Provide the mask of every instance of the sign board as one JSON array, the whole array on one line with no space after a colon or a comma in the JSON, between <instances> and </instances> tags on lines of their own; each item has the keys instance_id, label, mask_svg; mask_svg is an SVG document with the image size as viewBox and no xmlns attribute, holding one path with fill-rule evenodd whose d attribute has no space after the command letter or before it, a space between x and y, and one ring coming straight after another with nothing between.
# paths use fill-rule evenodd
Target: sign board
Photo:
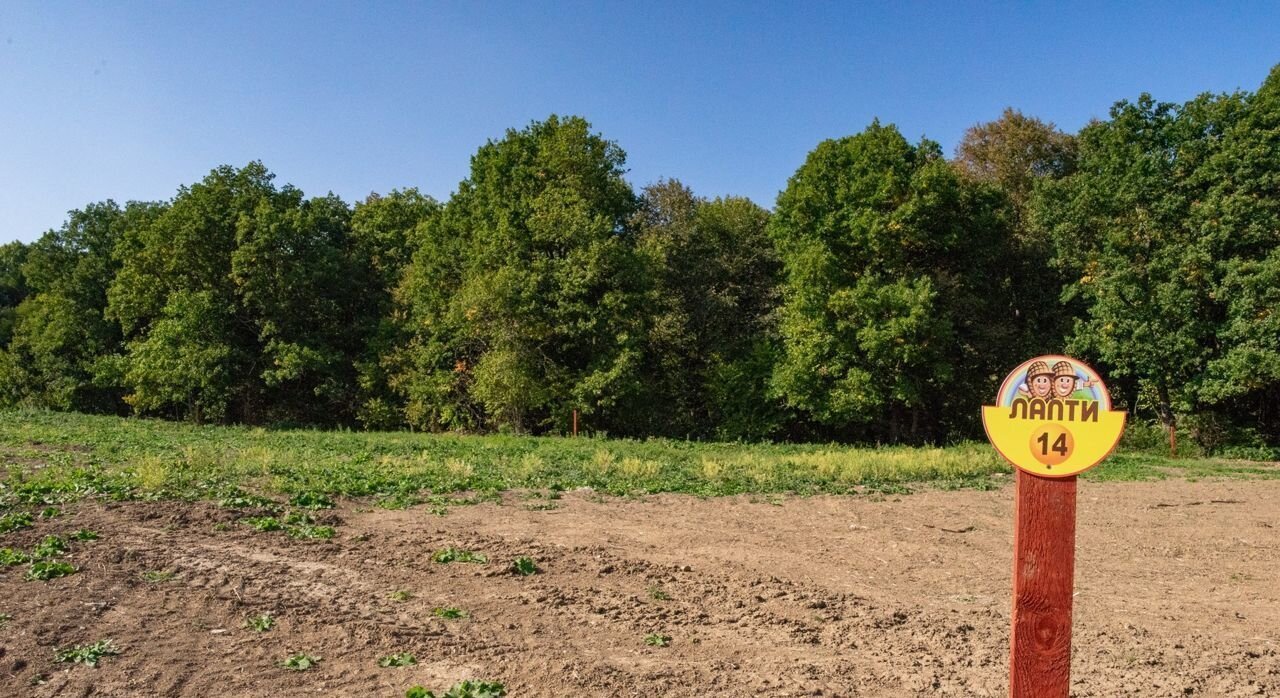
<instances>
[{"instance_id":1,"label":"sign board","mask_svg":"<svg viewBox=\"0 0 1280 698\"><path fill-rule=\"evenodd\" d=\"M1033 358L1016 367L1003 381L993 405L982 406L982 418L989 439L998 452L1016 468L1010 683L1011 698L1069 698L1070 672L1077 480L1075 475L1100 463L1116 448L1125 424L1125 412L1111 410L1111 398L1100 376L1092 368L1070 357L1051 355Z\"/></svg>"},{"instance_id":2,"label":"sign board","mask_svg":"<svg viewBox=\"0 0 1280 698\"><path fill-rule=\"evenodd\" d=\"M1125 424L1126 412L1112 410L1110 395L1100 376L1090 366L1066 356L1048 355L1034 358L1019 365L1003 381L994 404L982 407L983 423L990 441L1003 457L1020 470L1041 477L1061 478L1075 475L1099 464L1116 448Z\"/></svg>"}]
</instances>

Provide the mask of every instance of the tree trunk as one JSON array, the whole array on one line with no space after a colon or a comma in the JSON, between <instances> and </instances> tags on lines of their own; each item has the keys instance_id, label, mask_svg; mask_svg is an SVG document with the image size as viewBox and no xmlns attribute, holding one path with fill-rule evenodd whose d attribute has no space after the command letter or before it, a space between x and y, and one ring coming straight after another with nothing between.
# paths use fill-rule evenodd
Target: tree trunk
<instances>
[{"instance_id":1,"label":"tree trunk","mask_svg":"<svg viewBox=\"0 0 1280 698\"><path fill-rule=\"evenodd\" d=\"M1159 403L1157 407L1160 419L1168 431L1170 444L1170 453L1171 457L1176 456L1176 417L1172 409L1167 387L1162 383L1157 390L1157 394Z\"/></svg>"}]
</instances>

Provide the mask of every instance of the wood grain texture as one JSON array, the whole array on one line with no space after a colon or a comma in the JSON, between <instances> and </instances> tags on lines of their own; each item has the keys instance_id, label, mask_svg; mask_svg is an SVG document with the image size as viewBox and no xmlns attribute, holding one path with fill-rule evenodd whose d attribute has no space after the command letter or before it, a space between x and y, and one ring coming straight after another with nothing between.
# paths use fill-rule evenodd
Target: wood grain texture
<instances>
[{"instance_id":1,"label":"wood grain texture","mask_svg":"<svg viewBox=\"0 0 1280 698\"><path fill-rule=\"evenodd\" d=\"M1043 478L1018 470L1016 477L1015 518L1010 687L1010 698L1065 698L1069 697L1077 482L1075 477L1056 479Z\"/></svg>"}]
</instances>

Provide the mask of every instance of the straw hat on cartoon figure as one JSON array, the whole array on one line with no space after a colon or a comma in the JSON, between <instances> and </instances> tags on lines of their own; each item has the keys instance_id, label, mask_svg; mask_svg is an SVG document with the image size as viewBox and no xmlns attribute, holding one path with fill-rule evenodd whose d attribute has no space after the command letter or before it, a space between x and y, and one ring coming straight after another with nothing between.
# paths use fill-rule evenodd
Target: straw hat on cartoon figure
<instances>
[{"instance_id":1,"label":"straw hat on cartoon figure","mask_svg":"<svg viewBox=\"0 0 1280 698\"><path fill-rule=\"evenodd\" d=\"M1087 389L1092 386L1093 382L1087 379L1081 380L1077 374L1074 366L1068 361L1063 360L1055 363L1053 367L1053 398L1061 400L1071 399L1080 400L1097 400L1092 391Z\"/></svg>"},{"instance_id":2,"label":"straw hat on cartoon figure","mask_svg":"<svg viewBox=\"0 0 1280 698\"><path fill-rule=\"evenodd\" d=\"M1028 367L1025 382L1018 386L1018 391L1021 396L1045 399L1050 399L1053 394L1053 385L1054 373L1045 361L1035 360Z\"/></svg>"}]
</instances>

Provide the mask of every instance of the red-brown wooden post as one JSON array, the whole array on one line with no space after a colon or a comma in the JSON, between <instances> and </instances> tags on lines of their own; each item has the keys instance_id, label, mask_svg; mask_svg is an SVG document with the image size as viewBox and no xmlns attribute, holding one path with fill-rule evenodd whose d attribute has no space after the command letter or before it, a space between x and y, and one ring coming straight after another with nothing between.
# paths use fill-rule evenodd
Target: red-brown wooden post
<instances>
[{"instance_id":1,"label":"red-brown wooden post","mask_svg":"<svg viewBox=\"0 0 1280 698\"><path fill-rule=\"evenodd\" d=\"M574 409L573 412L573 436L576 437L578 436L578 410Z\"/></svg>"},{"instance_id":2,"label":"red-brown wooden post","mask_svg":"<svg viewBox=\"0 0 1280 698\"><path fill-rule=\"evenodd\" d=\"M1065 698L1069 697L1077 482L1075 476L1063 478L1044 478L1017 469L1016 480L1013 591L1014 600L1011 645L1010 698Z\"/></svg>"}]
</instances>

